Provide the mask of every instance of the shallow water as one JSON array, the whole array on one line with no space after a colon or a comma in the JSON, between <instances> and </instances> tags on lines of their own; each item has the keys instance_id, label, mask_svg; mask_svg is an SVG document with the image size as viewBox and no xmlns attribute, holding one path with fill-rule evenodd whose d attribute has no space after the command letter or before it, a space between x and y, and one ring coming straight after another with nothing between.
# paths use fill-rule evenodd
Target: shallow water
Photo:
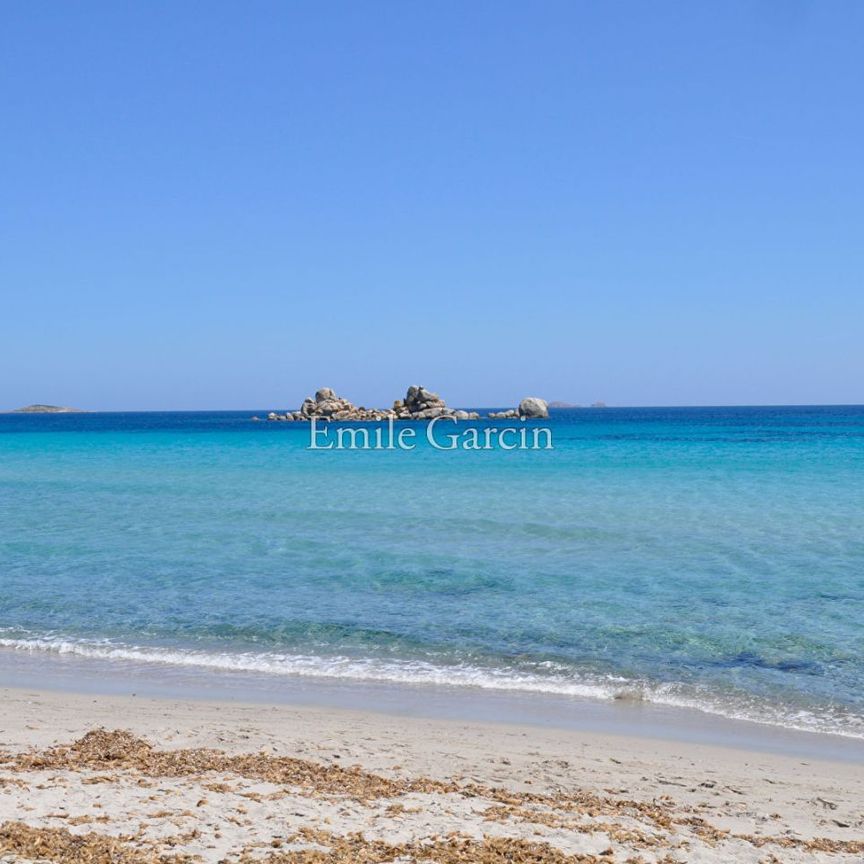
<instances>
[{"instance_id":1,"label":"shallow water","mask_svg":"<svg viewBox=\"0 0 864 864\"><path fill-rule=\"evenodd\" d=\"M249 413L0 415L0 646L16 651L67 652L101 661L155 663L174 674L226 671L277 681L287 676L400 682L610 700L619 695L794 728L864 736L864 407L560 410L552 417L553 451L436 451L419 438L416 451L309 452L307 426L249 422Z\"/></svg>"}]
</instances>

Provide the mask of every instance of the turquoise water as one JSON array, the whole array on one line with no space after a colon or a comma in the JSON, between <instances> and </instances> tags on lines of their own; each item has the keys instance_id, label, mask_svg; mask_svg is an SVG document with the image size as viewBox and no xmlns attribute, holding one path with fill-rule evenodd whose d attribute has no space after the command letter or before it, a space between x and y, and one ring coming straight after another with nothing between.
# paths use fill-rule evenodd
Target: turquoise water
<instances>
[{"instance_id":1,"label":"turquoise water","mask_svg":"<svg viewBox=\"0 0 864 864\"><path fill-rule=\"evenodd\" d=\"M420 443L415 451L310 452L307 426L249 422L250 413L0 416L0 651L60 653L191 670L233 670L274 676L308 676L525 691L606 700L622 695L790 727L864 737L864 407L561 410L551 420L553 451L440 452Z\"/></svg>"}]
</instances>

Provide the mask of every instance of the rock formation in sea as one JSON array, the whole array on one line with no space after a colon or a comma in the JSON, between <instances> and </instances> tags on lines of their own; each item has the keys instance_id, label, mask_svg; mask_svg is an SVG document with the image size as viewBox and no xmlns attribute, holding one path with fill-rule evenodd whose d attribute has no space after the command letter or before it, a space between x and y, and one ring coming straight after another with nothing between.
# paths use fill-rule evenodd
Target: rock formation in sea
<instances>
[{"instance_id":1,"label":"rock formation in sea","mask_svg":"<svg viewBox=\"0 0 864 864\"><path fill-rule=\"evenodd\" d=\"M337 395L334 390L326 386L316 391L314 398L307 396L298 410L281 414L277 412L269 412L267 420L284 421L309 421L314 418L320 420L338 420L375 421L386 420L393 413L389 411L376 409L368 409L363 406L356 406L347 399Z\"/></svg>"},{"instance_id":2,"label":"rock formation in sea","mask_svg":"<svg viewBox=\"0 0 864 864\"><path fill-rule=\"evenodd\" d=\"M479 419L479 413L449 408L438 394L428 390L422 386L413 385L408 388L406 395L403 400L396 400L393 405L393 409L398 419L432 419L442 416L450 416L456 419Z\"/></svg>"},{"instance_id":3,"label":"rock formation in sea","mask_svg":"<svg viewBox=\"0 0 864 864\"><path fill-rule=\"evenodd\" d=\"M419 385L413 385L408 388L405 398L394 401L392 408L386 409L358 407L348 400L339 396L330 388L322 388L317 391L314 398L308 396L297 411L280 412L269 412L267 419L273 421L309 421L313 419L328 421L371 421L432 419L445 416L460 420L480 419L478 413L449 408L440 396Z\"/></svg>"},{"instance_id":4,"label":"rock formation in sea","mask_svg":"<svg viewBox=\"0 0 864 864\"><path fill-rule=\"evenodd\" d=\"M492 412L487 416L491 419L537 419L548 418L548 406L545 400L535 397L527 397L522 400L517 408L507 410L498 412Z\"/></svg>"},{"instance_id":5,"label":"rock formation in sea","mask_svg":"<svg viewBox=\"0 0 864 864\"><path fill-rule=\"evenodd\" d=\"M518 407L518 412L521 417L532 418L549 418L547 401L537 397L526 397L520 403Z\"/></svg>"}]
</instances>

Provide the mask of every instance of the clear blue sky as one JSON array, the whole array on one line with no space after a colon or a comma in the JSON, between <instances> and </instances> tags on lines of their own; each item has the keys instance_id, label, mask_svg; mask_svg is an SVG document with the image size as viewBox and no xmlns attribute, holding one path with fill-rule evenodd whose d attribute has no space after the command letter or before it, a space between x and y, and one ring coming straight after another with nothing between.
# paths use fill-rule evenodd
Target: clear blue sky
<instances>
[{"instance_id":1,"label":"clear blue sky","mask_svg":"<svg viewBox=\"0 0 864 864\"><path fill-rule=\"evenodd\" d=\"M55 2L8 0L0 6L0 409L38 401L98 409L295 407L316 386L327 385L363 404L386 404L414 382L439 390L451 404L512 404L522 396L641 405L864 402L864 3L856 2L410 2Z\"/></svg>"}]
</instances>

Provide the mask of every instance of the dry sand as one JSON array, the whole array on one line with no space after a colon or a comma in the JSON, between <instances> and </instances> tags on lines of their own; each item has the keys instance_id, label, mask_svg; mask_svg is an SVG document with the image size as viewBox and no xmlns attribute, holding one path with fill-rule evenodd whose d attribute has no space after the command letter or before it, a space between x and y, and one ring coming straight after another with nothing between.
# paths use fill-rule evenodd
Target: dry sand
<instances>
[{"instance_id":1,"label":"dry sand","mask_svg":"<svg viewBox=\"0 0 864 864\"><path fill-rule=\"evenodd\" d=\"M509 862L743 862L864 861L864 770L860 764L824 762L701 745L527 727L406 718L342 710L80 695L3 688L0 699L0 862L30 860L127 864L184 860L324 864L428 861L437 864Z\"/></svg>"}]
</instances>

